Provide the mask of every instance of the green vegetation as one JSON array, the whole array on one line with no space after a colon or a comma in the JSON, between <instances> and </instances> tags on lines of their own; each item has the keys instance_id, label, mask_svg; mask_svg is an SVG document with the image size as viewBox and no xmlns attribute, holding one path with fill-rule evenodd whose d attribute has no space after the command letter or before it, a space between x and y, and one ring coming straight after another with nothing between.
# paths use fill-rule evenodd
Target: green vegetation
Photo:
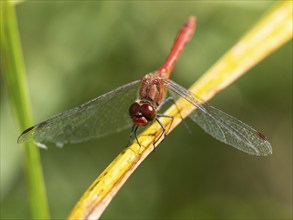
<instances>
[{"instance_id":1,"label":"green vegetation","mask_svg":"<svg viewBox=\"0 0 293 220\"><path fill-rule=\"evenodd\" d=\"M188 45L177 63L171 78L187 88L237 41L274 3L269 1L239 2L111 2L39 2L33 1L17 4L16 9L33 112L34 123L47 118L66 109L73 107L129 81L137 79L146 73L154 70L162 64L172 44L174 35L189 15L197 16L198 26L194 37ZM273 146L273 155L267 158L252 157L216 141L195 125L187 120L192 132L190 136L182 125L164 140L160 148L145 161L119 192L102 217L107 218L223 218L227 219L248 218L259 219L292 217L292 42L290 42L249 71L246 75L224 90L211 101L213 105L246 122L266 134ZM129 130L112 136L75 145L67 145L61 150L52 146L47 151L41 150L42 162L44 169L52 219L66 217L78 199L93 180L122 149L116 147L127 143ZM25 120L19 129L14 125L16 121L10 111L26 115L25 108L14 97L16 92L25 97L15 96L26 104L28 90L17 92L22 86L11 87L5 74L1 58L1 91L1 218L30 218L22 166L21 153L23 146L16 144L16 140L22 129L33 124L28 116L18 116L17 120ZM15 64L23 70L23 64ZM12 81L24 83L24 79ZM9 107L12 101L15 109ZM29 150L35 149L32 145Z\"/></svg>"}]
</instances>

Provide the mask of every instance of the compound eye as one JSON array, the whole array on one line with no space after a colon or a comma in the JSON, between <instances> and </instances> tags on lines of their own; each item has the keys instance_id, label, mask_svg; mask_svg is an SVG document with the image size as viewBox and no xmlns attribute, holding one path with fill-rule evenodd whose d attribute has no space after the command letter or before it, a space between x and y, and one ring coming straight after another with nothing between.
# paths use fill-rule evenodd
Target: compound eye
<instances>
[{"instance_id":1,"label":"compound eye","mask_svg":"<svg viewBox=\"0 0 293 220\"><path fill-rule=\"evenodd\" d=\"M129 115L132 116L137 115L138 114L140 109L140 105L138 103L134 102L129 108Z\"/></svg>"},{"instance_id":2,"label":"compound eye","mask_svg":"<svg viewBox=\"0 0 293 220\"><path fill-rule=\"evenodd\" d=\"M140 111L143 116L149 121L153 121L154 120L156 116L156 112L152 105L151 105L147 103L144 104L140 106Z\"/></svg>"}]
</instances>

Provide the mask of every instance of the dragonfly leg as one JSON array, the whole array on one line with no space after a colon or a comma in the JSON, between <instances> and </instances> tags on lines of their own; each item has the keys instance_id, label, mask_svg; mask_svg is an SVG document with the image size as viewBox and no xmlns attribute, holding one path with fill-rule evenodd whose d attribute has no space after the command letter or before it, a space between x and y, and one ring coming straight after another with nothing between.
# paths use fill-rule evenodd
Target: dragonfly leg
<instances>
[{"instance_id":1,"label":"dragonfly leg","mask_svg":"<svg viewBox=\"0 0 293 220\"><path fill-rule=\"evenodd\" d=\"M141 146L141 145L138 139L137 135L137 131L139 127L138 125L134 124L132 127L129 137L129 139L128 144L124 147L128 147L131 143L133 140L133 133L134 135L136 140L139 146L138 153L139 153Z\"/></svg>"},{"instance_id":2,"label":"dragonfly leg","mask_svg":"<svg viewBox=\"0 0 293 220\"><path fill-rule=\"evenodd\" d=\"M162 108L160 107L164 106L167 102L172 101L176 106L174 98L171 96L170 96L165 99L163 101L158 108L157 111L158 111Z\"/></svg>"},{"instance_id":3,"label":"dragonfly leg","mask_svg":"<svg viewBox=\"0 0 293 220\"><path fill-rule=\"evenodd\" d=\"M157 114L158 117L162 117L169 118L171 119L171 121L170 125L167 132L166 129L160 121L156 119L160 125L163 129L163 132L161 133L165 133L165 136L168 134L173 122L174 118L174 116L162 114Z\"/></svg>"},{"instance_id":4,"label":"dragonfly leg","mask_svg":"<svg viewBox=\"0 0 293 220\"><path fill-rule=\"evenodd\" d=\"M170 129L172 125L174 118L173 116L161 114L157 114L158 117L164 117L171 118L171 122L168 130L167 132L165 127L157 117L156 120L158 122L162 129L163 130L158 138L154 141L153 146L154 146L154 150L155 150L155 146L157 142L162 136L163 134L166 138L166 136Z\"/></svg>"},{"instance_id":5,"label":"dragonfly leg","mask_svg":"<svg viewBox=\"0 0 293 220\"><path fill-rule=\"evenodd\" d=\"M191 131L191 130L184 119L183 118L181 114L180 110L177 105L174 98L171 96L170 96L166 98L161 104L158 109L158 110L164 105L168 102L170 101L173 102L173 103L175 106L178 112L183 123L189 134L193 133Z\"/></svg>"},{"instance_id":6,"label":"dragonfly leg","mask_svg":"<svg viewBox=\"0 0 293 220\"><path fill-rule=\"evenodd\" d=\"M138 139L137 135L137 131L139 127L137 124L134 129L134 132L135 138L139 146L138 153L139 155L140 151L141 145Z\"/></svg>"},{"instance_id":7,"label":"dragonfly leg","mask_svg":"<svg viewBox=\"0 0 293 220\"><path fill-rule=\"evenodd\" d=\"M154 146L153 150L155 150L155 146L157 142L162 136L164 133L165 135L166 130L165 126L162 124L158 118L156 118L156 120L159 124L161 127L163 131L161 132L159 137L153 142L153 148Z\"/></svg>"},{"instance_id":8,"label":"dragonfly leg","mask_svg":"<svg viewBox=\"0 0 293 220\"><path fill-rule=\"evenodd\" d=\"M135 134L136 141L137 139L137 135L136 134L138 127L138 125L134 124L133 125L131 129L131 131L129 136L129 140L126 146L124 147L128 147L131 143L133 140L133 134Z\"/></svg>"},{"instance_id":9,"label":"dragonfly leg","mask_svg":"<svg viewBox=\"0 0 293 220\"><path fill-rule=\"evenodd\" d=\"M124 147L127 147L131 144L132 140L132 138L135 126L136 126L134 123L131 129L131 131L129 135L129 139L127 145Z\"/></svg>"}]
</instances>

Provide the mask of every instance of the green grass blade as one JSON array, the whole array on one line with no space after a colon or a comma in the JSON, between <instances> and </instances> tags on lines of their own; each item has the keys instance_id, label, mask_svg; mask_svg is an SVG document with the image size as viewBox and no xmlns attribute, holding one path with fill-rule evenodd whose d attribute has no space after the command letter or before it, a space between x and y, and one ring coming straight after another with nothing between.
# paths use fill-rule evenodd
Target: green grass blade
<instances>
[{"instance_id":1,"label":"green grass blade","mask_svg":"<svg viewBox=\"0 0 293 220\"><path fill-rule=\"evenodd\" d=\"M20 129L24 130L32 124L32 118L30 108L29 95L25 74L25 70L20 41L14 5L12 2L4 1L1 4L1 60L2 72L5 80L6 86L8 90L12 107L19 124ZM41 164L39 150L33 143L26 143L23 151L24 159L24 166L27 183L29 201L32 218L37 219L49 219L49 213L46 193Z\"/></svg>"}]
</instances>

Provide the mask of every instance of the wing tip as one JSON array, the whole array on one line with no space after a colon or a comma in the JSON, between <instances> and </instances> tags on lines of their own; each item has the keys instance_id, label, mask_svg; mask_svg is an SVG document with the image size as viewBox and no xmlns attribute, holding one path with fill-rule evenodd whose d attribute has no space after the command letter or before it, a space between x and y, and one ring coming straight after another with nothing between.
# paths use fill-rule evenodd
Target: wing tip
<instances>
[{"instance_id":1,"label":"wing tip","mask_svg":"<svg viewBox=\"0 0 293 220\"><path fill-rule=\"evenodd\" d=\"M260 149L262 150L258 149L258 152L254 155L259 156L267 156L272 155L273 152L271 144L266 140L265 139L264 145L261 146L264 146Z\"/></svg>"}]
</instances>

